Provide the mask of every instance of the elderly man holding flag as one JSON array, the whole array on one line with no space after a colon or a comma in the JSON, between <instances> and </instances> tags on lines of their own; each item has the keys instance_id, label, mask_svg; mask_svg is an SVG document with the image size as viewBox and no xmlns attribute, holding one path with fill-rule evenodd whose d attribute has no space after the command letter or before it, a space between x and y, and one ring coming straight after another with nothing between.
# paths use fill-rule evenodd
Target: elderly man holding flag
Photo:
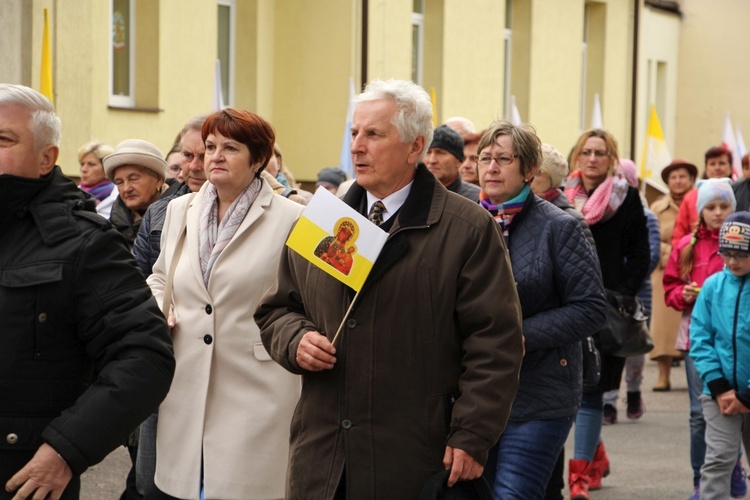
<instances>
[{"instance_id":1,"label":"elderly man holding flag","mask_svg":"<svg viewBox=\"0 0 750 500\"><path fill-rule=\"evenodd\" d=\"M347 286L324 260L285 248L281 258L277 283L266 293L255 315L263 342L273 359L291 372L304 375L303 391L291 424L287 498L416 498L427 481L448 468L447 487L479 478L489 450L503 431L517 390L522 351L520 307L507 253L496 222L477 205L445 189L425 167L418 165L432 139L432 110L428 93L409 81L374 81L356 98L351 148L357 181L344 198L346 209L364 215L386 232L386 241L360 290ZM364 235L357 240L357 252L365 251ZM322 240L310 237L313 247ZM340 338L331 342L341 326ZM343 206L340 217L349 217Z\"/></svg>"}]
</instances>

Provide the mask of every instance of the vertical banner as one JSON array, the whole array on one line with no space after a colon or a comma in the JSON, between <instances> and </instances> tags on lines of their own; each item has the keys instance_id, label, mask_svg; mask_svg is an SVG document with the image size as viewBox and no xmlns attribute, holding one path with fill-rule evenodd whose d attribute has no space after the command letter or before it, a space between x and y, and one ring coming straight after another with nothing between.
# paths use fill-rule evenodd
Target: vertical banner
<instances>
[{"instance_id":1,"label":"vertical banner","mask_svg":"<svg viewBox=\"0 0 750 500\"><path fill-rule=\"evenodd\" d=\"M44 20L41 61L40 82L40 92L48 98L54 106L53 78L52 77L52 61L50 35L49 16L48 8L44 8Z\"/></svg>"},{"instance_id":2,"label":"vertical banner","mask_svg":"<svg viewBox=\"0 0 750 500\"><path fill-rule=\"evenodd\" d=\"M651 177L654 173L660 174L662 169L671 163L671 156L668 149L656 110L652 104L644 142L643 152L640 164L640 177L644 180Z\"/></svg>"}]
</instances>

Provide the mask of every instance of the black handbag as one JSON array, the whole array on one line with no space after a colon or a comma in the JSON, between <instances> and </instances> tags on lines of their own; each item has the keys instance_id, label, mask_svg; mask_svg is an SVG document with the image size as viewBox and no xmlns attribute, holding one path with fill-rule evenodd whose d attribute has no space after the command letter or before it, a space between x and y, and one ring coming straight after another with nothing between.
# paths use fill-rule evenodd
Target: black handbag
<instances>
[{"instance_id":1,"label":"black handbag","mask_svg":"<svg viewBox=\"0 0 750 500\"><path fill-rule=\"evenodd\" d=\"M597 332L601 352L610 356L626 357L648 353L653 349L654 345L649 333L648 324L648 317L645 313L642 303L635 297L627 296L610 290L606 290L608 309L607 319L604 327Z\"/></svg>"},{"instance_id":2,"label":"black handbag","mask_svg":"<svg viewBox=\"0 0 750 500\"><path fill-rule=\"evenodd\" d=\"M592 337L586 337L582 342L582 360L583 388L584 392L593 390L598 386L601 373L601 357L599 352Z\"/></svg>"}]
</instances>

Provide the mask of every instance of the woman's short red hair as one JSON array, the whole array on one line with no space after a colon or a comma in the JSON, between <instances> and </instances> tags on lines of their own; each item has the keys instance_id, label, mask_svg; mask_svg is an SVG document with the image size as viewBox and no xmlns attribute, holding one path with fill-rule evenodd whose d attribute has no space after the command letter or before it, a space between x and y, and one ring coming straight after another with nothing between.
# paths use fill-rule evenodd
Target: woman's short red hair
<instances>
[{"instance_id":1,"label":"woman's short red hair","mask_svg":"<svg viewBox=\"0 0 750 500\"><path fill-rule=\"evenodd\" d=\"M249 111L233 108L226 108L208 116L201 129L201 136L204 142L210 133L218 133L223 136L242 143L248 147L251 159L251 166L259 164L257 176L265 168L274 152L275 134L272 125L258 115Z\"/></svg>"}]
</instances>

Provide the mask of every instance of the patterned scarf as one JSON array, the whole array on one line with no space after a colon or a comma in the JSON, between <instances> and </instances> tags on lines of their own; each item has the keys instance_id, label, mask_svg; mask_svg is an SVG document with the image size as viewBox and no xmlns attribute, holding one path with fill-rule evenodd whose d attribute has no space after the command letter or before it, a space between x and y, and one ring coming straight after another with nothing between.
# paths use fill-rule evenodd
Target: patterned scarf
<instances>
[{"instance_id":1,"label":"patterned scarf","mask_svg":"<svg viewBox=\"0 0 750 500\"><path fill-rule=\"evenodd\" d=\"M507 244L508 236L508 230L513 219L522 209L527 198L532 190L527 183L518 195L512 199L504 203L497 205L492 204L484 190L480 191L480 203L484 208L488 210L502 228L503 234Z\"/></svg>"},{"instance_id":2,"label":"patterned scarf","mask_svg":"<svg viewBox=\"0 0 750 500\"><path fill-rule=\"evenodd\" d=\"M551 203L561 194L561 192L557 187L553 187L543 193L541 196L543 199Z\"/></svg>"},{"instance_id":3,"label":"patterned scarf","mask_svg":"<svg viewBox=\"0 0 750 500\"><path fill-rule=\"evenodd\" d=\"M103 179L103 180L96 184L92 186L86 186L82 184L80 185L80 189L90 194L96 198L97 204L106 198L110 195L112 190L115 186L112 182L107 179Z\"/></svg>"},{"instance_id":4,"label":"patterned scarf","mask_svg":"<svg viewBox=\"0 0 750 500\"><path fill-rule=\"evenodd\" d=\"M607 177L605 181L595 188L592 193L587 193L583 185L580 170L569 176L566 187L564 191L568 199L577 211L581 213L586 221L591 225L609 220L615 214L626 198L629 186L624 176L619 172Z\"/></svg>"},{"instance_id":5,"label":"patterned scarf","mask_svg":"<svg viewBox=\"0 0 750 500\"><path fill-rule=\"evenodd\" d=\"M199 258L205 286L207 287L212 268L216 260L229 243L247 214L250 208L261 190L262 182L256 178L238 196L227 210L219 224L218 219L218 196L215 186L209 182L203 198L200 213L199 240Z\"/></svg>"}]
</instances>

